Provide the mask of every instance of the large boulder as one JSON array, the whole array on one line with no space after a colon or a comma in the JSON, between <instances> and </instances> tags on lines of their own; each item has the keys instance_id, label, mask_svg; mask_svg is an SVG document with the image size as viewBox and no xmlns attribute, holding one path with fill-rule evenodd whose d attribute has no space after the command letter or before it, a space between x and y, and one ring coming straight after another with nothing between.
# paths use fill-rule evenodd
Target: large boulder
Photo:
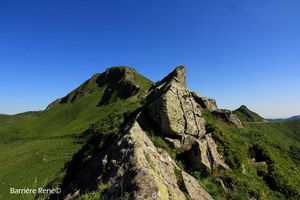
<instances>
[{"instance_id":1,"label":"large boulder","mask_svg":"<svg viewBox=\"0 0 300 200\"><path fill-rule=\"evenodd\" d=\"M226 169L230 169L229 168L225 163L222 157L218 152L217 149L217 145L214 141L211 134L206 134L205 139L207 143L207 149L210 157L211 167L214 168L221 167Z\"/></svg>"},{"instance_id":2,"label":"large boulder","mask_svg":"<svg viewBox=\"0 0 300 200\"><path fill-rule=\"evenodd\" d=\"M205 191L202 187L200 187L196 179L187 173L183 171L181 173L183 181L183 184L185 189L192 200L213 200L213 199L210 194Z\"/></svg>"},{"instance_id":3,"label":"large boulder","mask_svg":"<svg viewBox=\"0 0 300 200\"><path fill-rule=\"evenodd\" d=\"M200 139L202 140L197 140L192 147L190 152L189 159L191 164L193 168L197 169L201 169L204 166L208 168L209 169L211 169L211 164L208 152L207 141L204 139Z\"/></svg>"},{"instance_id":4,"label":"large boulder","mask_svg":"<svg viewBox=\"0 0 300 200\"><path fill-rule=\"evenodd\" d=\"M183 67L175 68L175 72L173 72L160 82L159 81L157 85L149 99L148 112L151 118L164 134L177 135L191 135L200 138L205 135L205 122L201 115L200 105L196 103L192 95L185 86L185 70Z\"/></svg>"},{"instance_id":5,"label":"large boulder","mask_svg":"<svg viewBox=\"0 0 300 200\"><path fill-rule=\"evenodd\" d=\"M198 169L205 167L209 169L215 169L219 167L226 169L230 169L229 168L225 163L221 155L218 153L217 146L212 137L211 134L206 134L204 138L200 140L196 140L196 141L193 145L190 151L189 158L191 164L193 168Z\"/></svg>"}]
</instances>

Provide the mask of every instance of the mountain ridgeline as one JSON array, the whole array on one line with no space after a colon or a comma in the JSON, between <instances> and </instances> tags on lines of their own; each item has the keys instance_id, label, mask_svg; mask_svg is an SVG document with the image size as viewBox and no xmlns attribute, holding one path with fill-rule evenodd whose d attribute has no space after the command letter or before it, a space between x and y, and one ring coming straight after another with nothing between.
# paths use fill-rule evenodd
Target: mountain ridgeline
<instances>
[{"instance_id":1,"label":"mountain ridgeline","mask_svg":"<svg viewBox=\"0 0 300 200\"><path fill-rule=\"evenodd\" d=\"M24 197L28 199L130 199L144 200L148 199L175 200L250 199L300 199L300 121L285 122L281 123L267 121L244 105L233 111L218 108L216 101L189 90L186 86L186 67L179 66L162 80L154 83L130 67L113 67L100 74L96 74L70 93L50 104L43 112L29 113L17 116L0 115L0 164L0 199L19 199ZM9 187L21 188L32 187L54 188L59 187L62 192L55 194L29 194L25 196L9 193Z\"/></svg>"}]
</instances>

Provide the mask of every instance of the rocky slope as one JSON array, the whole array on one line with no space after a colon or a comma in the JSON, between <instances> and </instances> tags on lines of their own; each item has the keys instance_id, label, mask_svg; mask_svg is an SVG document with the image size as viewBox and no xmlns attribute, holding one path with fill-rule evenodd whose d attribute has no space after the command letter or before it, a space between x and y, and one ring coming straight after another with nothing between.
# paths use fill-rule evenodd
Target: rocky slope
<instances>
[{"instance_id":1,"label":"rocky slope","mask_svg":"<svg viewBox=\"0 0 300 200\"><path fill-rule=\"evenodd\" d=\"M102 194L102 199L160 199L164 200L169 199L187 199L200 200L213 199L211 195L203 189L196 179L178 166L172 157L163 149L155 146L151 139L151 134L161 138L170 143L173 144L173 148L183 149L187 154L188 159L194 169L199 169L204 167L210 170L219 168L230 170L225 163L223 158L218 152L216 143L209 132L207 132L205 126L206 122L202 116L201 110L207 108L213 113L217 115L221 118L242 127L237 117L230 112L218 109L214 100L208 99L188 90L186 87L185 66L179 66L171 73L167 77L153 85L144 101L144 106L134 113L127 121L121 134L122 136L119 140L103 149L102 153L98 155L75 177L64 185L63 191L59 198L74 199L84 192L77 188L88 188L90 179L82 178L97 176L97 186L105 185L105 190ZM53 196L54 200L58 196Z\"/></svg>"}]
</instances>

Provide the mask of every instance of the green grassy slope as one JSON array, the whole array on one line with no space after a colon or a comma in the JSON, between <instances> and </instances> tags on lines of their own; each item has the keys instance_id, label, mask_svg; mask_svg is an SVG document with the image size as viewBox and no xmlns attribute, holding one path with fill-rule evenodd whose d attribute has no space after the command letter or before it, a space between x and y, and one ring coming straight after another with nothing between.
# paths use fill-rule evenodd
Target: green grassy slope
<instances>
[{"instance_id":1,"label":"green grassy slope","mask_svg":"<svg viewBox=\"0 0 300 200\"><path fill-rule=\"evenodd\" d=\"M244 129L239 129L235 127L219 121L212 116L209 112L205 112L205 117L207 122L209 131L213 132L213 136L218 142L220 151L225 156L227 164L231 167L232 171L222 171L214 172L210 178L201 177L199 180L205 185L207 190L212 192L221 186L212 183L217 182L215 177L221 178L229 189L227 196L230 199L244 199L254 197L261 199L298 199L300 194L300 167L299 163L300 137L300 121L292 123L266 123L245 125ZM215 197L223 196L225 194L220 194Z\"/></svg>"},{"instance_id":2,"label":"green grassy slope","mask_svg":"<svg viewBox=\"0 0 300 200\"><path fill-rule=\"evenodd\" d=\"M98 124L103 125L102 121L113 120L112 128L119 126L123 120L123 115L136 109L140 106L140 100L144 94L138 93L128 98L124 99L116 97L114 101L108 104L99 106L99 102L109 84L101 84L103 85L95 87L86 94L80 95L75 101L58 104L53 107L49 110L29 117L14 120L9 123L0 123L0 199L19 199L23 197L19 195L9 195L9 187L22 188L42 187L55 180L59 180L64 176L65 172L64 167L66 162L70 160L75 153L84 145L84 141L78 142L84 131L94 124ZM149 80L142 77L134 77L136 81L135 83L145 90L152 84ZM34 195L27 195L23 198L33 199ZM89 83L96 83L96 79L92 78Z\"/></svg>"},{"instance_id":3,"label":"green grassy slope","mask_svg":"<svg viewBox=\"0 0 300 200\"><path fill-rule=\"evenodd\" d=\"M264 118L263 118L256 113L247 108L245 105L242 105L241 107L233 111L233 113L237 115L239 119L243 122L263 122L265 121Z\"/></svg>"}]
</instances>

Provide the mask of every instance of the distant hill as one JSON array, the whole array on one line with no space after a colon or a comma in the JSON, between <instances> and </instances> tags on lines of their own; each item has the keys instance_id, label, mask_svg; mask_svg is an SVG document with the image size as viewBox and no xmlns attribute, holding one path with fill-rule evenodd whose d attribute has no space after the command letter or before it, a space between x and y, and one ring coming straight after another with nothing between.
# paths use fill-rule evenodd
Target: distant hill
<instances>
[{"instance_id":1,"label":"distant hill","mask_svg":"<svg viewBox=\"0 0 300 200\"><path fill-rule=\"evenodd\" d=\"M293 121L300 120L300 115L295 115L297 116L293 116L288 118L281 118L271 119L267 119L270 121L276 122L280 122Z\"/></svg>"},{"instance_id":2,"label":"distant hill","mask_svg":"<svg viewBox=\"0 0 300 200\"><path fill-rule=\"evenodd\" d=\"M244 105L241 106L241 107L233 111L233 113L237 115L239 119L243 122L262 122L266 121L265 119L256 113L252 111Z\"/></svg>"},{"instance_id":3,"label":"distant hill","mask_svg":"<svg viewBox=\"0 0 300 200\"><path fill-rule=\"evenodd\" d=\"M37 116L43 111L27 111L29 112L25 112L13 115L1 114L0 115L0 125L4 125L13 123L17 120L28 118L36 116Z\"/></svg>"}]
</instances>

